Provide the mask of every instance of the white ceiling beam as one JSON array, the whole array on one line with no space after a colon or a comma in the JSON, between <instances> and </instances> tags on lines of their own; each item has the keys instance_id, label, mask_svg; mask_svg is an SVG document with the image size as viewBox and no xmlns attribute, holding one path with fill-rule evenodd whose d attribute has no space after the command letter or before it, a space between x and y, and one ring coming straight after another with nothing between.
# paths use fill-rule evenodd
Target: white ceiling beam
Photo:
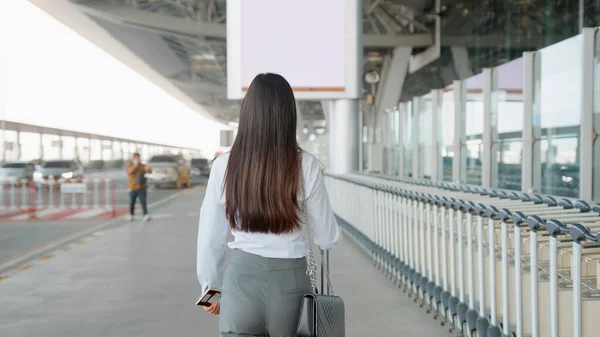
<instances>
[{"instance_id":1,"label":"white ceiling beam","mask_svg":"<svg viewBox=\"0 0 600 337\"><path fill-rule=\"evenodd\" d=\"M391 109L398 104L409 65L412 51L412 47L407 47L404 46L395 48L392 57L388 60L387 65L384 69L384 73L382 73L381 80L377 91L376 104L376 108L378 112L382 112L386 109Z\"/></svg>"},{"instance_id":2,"label":"white ceiling beam","mask_svg":"<svg viewBox=\"0 0 600 337\"><path fill-rule=\"evenodd\" d=\"M107 3L91 2L77 5L82 11L93 17L115 23L163 33L169 33L174 35L190 37L205 37L226 40L226 24L213 22L192 21L181 18L136 9L129 7ZM364 47L373 48L394 48L399 46L416 47L428 47L434 45L434 35L427 33L418 34L403 34L399 35L385 34L381 35L375 34L363 34L363 41ZM463 36L441 35L441 46L488 47L497 47L505 42L505 35L494 35L480 36L478 42L475 36ZM522 38L518 44L523 47L539 47L540 42L538 38Z\"/></svg>"},{"instance_id":3,"label":"white ceiling beam","mask_svg":"<svg viewBox=\"0 0 600 337\"><path fill-rule=\"evenodd\" d=\"M203 22L201 21L192 21L172 16L145 11L123 6L106 3L87 3L77 5L85 13L96 18L103 19L117 24L132 25L143 28L181 35L196 37L200 36L205 37L221 39L226 39L226 28L225 24Z\"/></svg>"},{"instance_id":4,"label":"white ceiling beam","mask_svg":"<svg viewBox=\"0 0 600 337\"><path fill-rule=\"evenodd\" d=\"M45 12L83 37L117 59L122 63L148 80L204 117L218 122L222 122L211 115L201 106L194 101L179 88L160 74L124 45L119 42L97 23L89 17L83 14L79 9L80 7L69 1L28 0L34 5Z\"/></svg>"},{"instance_id":5,"label":"white ceiling beam","mask_svg":"<svg viewBox=\"0 0 600 337\"><path fill-rule=\"evenodd\" d=\"M170 79L175 84L184 87L191 90L195 90L213 94L226 94L226 87L215 84L205 81L198 80L196 81L190 80L186 80Z\"/></svg>"},{"instance_id":6,"label":"white ceiling beam","mask_svg":"<svg viewBox=\"0 0 600 337\"><path fill-rule=\"evenodd\" d=\"M377 48L393 48L399 46L424 47L429 46L433 44L433 36L430 34L390 35L364 34L363 37L363 43L364 47Z\"/></svg>"}]
</instances>

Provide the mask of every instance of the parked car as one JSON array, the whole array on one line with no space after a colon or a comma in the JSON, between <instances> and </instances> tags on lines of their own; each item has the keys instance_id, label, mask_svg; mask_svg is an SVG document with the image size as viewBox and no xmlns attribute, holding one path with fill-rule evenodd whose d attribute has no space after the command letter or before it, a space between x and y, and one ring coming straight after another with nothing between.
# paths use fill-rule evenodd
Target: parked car
<instances>
[{"instance_id":1,"label":"parked car","mask_svg":"<svg viewBox=\"0 0 600 337\"><path fill-rule=\"evenodd\" d=\"M35 166L32 162L16 161L14 162L5 162L0 168L0 182L5 183L13 183L19 180L33 180L33 175L35 171Z\"/></svg>"},{"instance_id":2,"label":"parked car","mask_svg":"<svg viewBox=\"0 0 600 337\"><path fill-rule=\"evenodd\" d=\"M191 160L191 169L192 175L197 176L203 175L205 176L209 176L211 171L212 163L206 158L195 158Z\"/></svg>"},{"instance_id":3,"label":"parked car","mask_svg":"<svg viewBox=\"0 0 600 337\"><path fill-rule=\"evenodd\" d=\"M33 174L33 178L35 182L42 183L47 182L49 178L56 179L82 179L84 175L84 168L74 160L51 160L43 163L39 169Z\"/></svg>"},{"instance_id":4,"label":"parked car","mask_svg":"<svg viewBox=\"0 0 600 337\"><path fill-rule=\"evenodd\" d=\"M149 185L159 188L168 185L174 185L178 188L181 188L184 184L187 188L191 186L191 182L190 167L187 165L184 157L180 155L155 155L149 160L148 165L151 169L153 173L147 173L146 176Z\"/></svg>"}]
</instances>

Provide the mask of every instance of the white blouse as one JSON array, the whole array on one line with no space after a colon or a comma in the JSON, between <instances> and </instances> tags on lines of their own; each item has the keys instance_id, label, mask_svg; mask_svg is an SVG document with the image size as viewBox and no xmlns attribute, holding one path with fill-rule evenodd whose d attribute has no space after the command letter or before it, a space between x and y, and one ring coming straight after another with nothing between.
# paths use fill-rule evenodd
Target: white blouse
<instances>
[{"instance_id":1,"label":"white blouse","mask_svg":"<svg viewBox=\"0 0 600 337\"><path fill-rule=\"evenodd\" d=\"M222 187L229 156L226 152L214 161L200 213L197 247L197 276L203 290L207 288L216 289L221 289L226 254L226 243L229 224L225 214L225 197L222 192ZM312 230L313 239L316 245L326 250L333 248L341 240L341 232L331 207L318 160L304 151L302 165L306 189L308 220ZM227 244L232 249L239 249L248 253L270 258L298 258L305 257L307 253L307 248L303 240L304 230L300 230L287 234L269 234L232 231L235 240Z\"/></svg>"}]
</instances>

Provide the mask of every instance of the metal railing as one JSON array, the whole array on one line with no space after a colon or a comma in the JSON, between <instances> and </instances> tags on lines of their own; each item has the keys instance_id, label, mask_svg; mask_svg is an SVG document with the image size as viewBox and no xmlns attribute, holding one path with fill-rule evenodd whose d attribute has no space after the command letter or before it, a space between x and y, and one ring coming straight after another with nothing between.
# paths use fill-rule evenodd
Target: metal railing
<instances>
[{"instance_id":1,"label":"metal railing","mask_svg":"<svg viewBox=\"0 0 600 337\"><path fill-rule=\"evenodd\" d=\"M83 180L51 179L41 182L37 182L23 179L7 182L0 182L0 220L23 220L48 217L52 218L52 214L58 214L63 211L70 211L90 209L104 210L109 214L114 216L116 211L115 198L115 181L108 179L87 179Z\"/></svg>"},{"instance_id":2,"label":"metal railing","mask_svg":"<svg viewBox=\"0 0 600 337\"><path fill-rule=\"evenodd\" d=\"M600 205L591 205L583 201L488 189L477 187L377 175L353 174L342 176L326 175L326 182L333 208L347 234L372 256L375 264L417 302L458 336L472 336L590 337L598 335L594 319L600 309Z\"/></svg>"}]
</instances>

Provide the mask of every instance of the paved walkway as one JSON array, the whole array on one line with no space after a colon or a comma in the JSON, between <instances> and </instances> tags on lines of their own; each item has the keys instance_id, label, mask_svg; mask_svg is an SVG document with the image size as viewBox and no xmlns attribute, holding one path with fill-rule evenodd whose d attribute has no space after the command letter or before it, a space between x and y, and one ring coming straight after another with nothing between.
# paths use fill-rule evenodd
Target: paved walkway
<instances>
[{"instance_id":1,"label":"paved walkway","mask_svg":"<svg viewBox=\"0 0 600 337\"><path fill-rule=\"evenodd\" d=\"M11 270L0 282L0 336L22 337L63 337L108 336L113 337L218 336L217 320L194 305L201 291L195 276L197 218L203 193L203 188L181 192L171 202L160 209L161 216L148 223L137 222L111 224L110 229L101 231L28 263L20 269ZM347 337L388 337L435 336L447 334L442 327L372 267L371 260L355 247L348 237L331 255L333 281L336 291L346 300Z\"/></svg>"}]
</instances>

